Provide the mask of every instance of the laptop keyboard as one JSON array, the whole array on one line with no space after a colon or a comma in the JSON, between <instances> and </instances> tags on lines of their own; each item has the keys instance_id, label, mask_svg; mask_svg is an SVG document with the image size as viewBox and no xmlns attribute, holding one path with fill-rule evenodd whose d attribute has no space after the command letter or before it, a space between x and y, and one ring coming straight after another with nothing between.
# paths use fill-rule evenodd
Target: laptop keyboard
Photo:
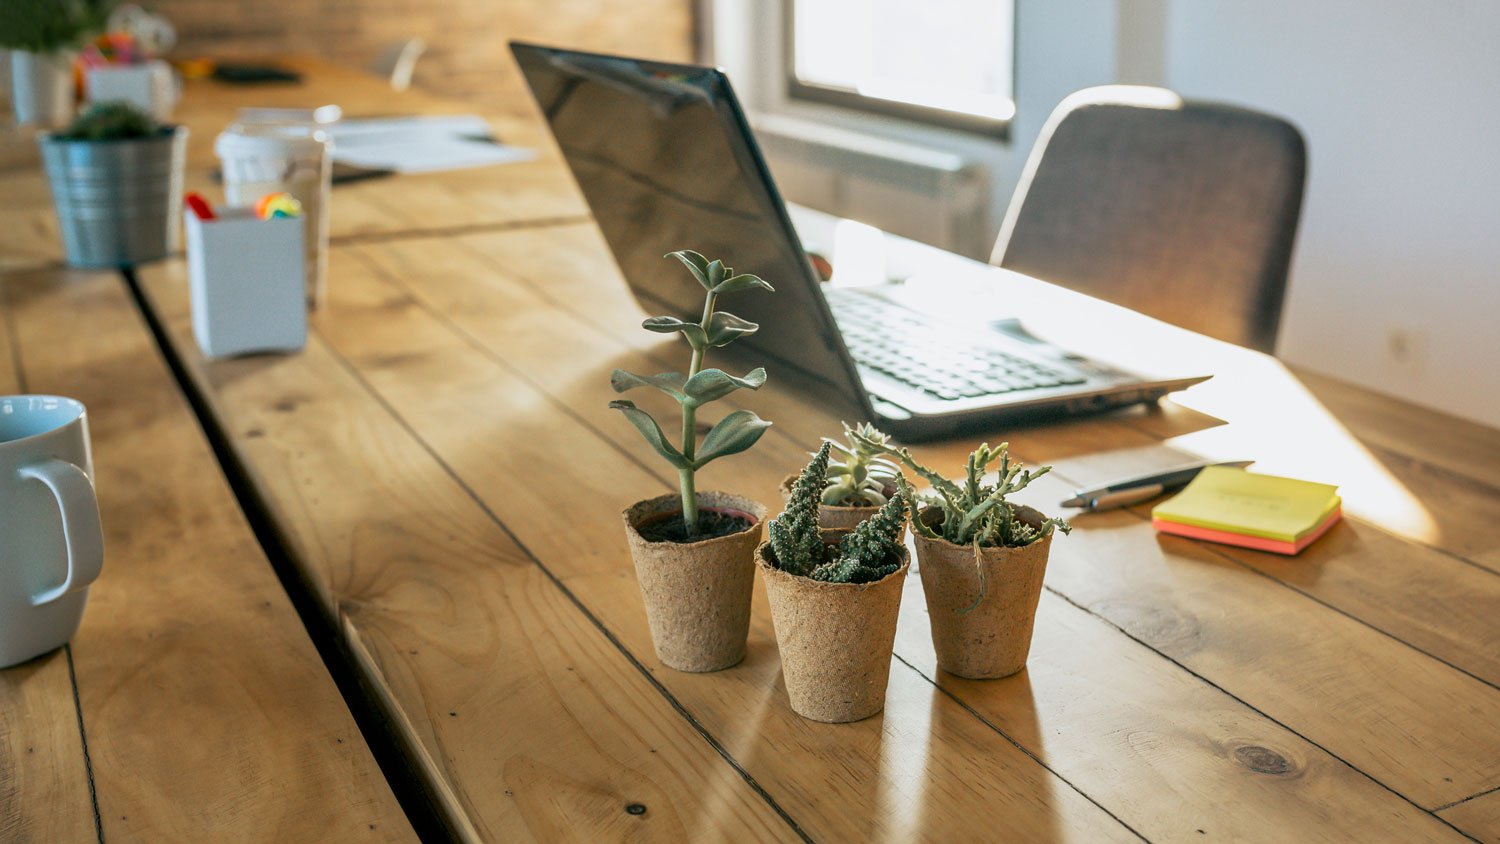
<instances>
[{"instance_id":1,"label":"laptop keyboard","mask_svg":"<svg viewBox=\"0 0 1500 844\"><path fill-rule=\"evenodd\" d=\"M940 400L948 401L1083 383L1086 379L1078 373L1060 370L953 333L952 327L926 319L923 314L868 296L831 289L825 292L847 347L857 363Z\"/></svg>"}]
</instances>

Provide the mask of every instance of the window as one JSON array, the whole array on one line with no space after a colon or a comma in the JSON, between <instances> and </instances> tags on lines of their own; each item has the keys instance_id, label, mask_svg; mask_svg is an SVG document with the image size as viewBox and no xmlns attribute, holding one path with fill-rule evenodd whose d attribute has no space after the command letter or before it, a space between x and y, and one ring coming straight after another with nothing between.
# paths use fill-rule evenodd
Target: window
<instances>
[{"instance_id":1,"label":"window","mask_svg":"<svg viewBox=\"0 0 1500 844\"><path fill-rule=\"evenodd\" d=\"M1002 136L1014 112L1014 1L1006 0L788 0L788 87L790 96Z\"/></svg>"}]
</instances>

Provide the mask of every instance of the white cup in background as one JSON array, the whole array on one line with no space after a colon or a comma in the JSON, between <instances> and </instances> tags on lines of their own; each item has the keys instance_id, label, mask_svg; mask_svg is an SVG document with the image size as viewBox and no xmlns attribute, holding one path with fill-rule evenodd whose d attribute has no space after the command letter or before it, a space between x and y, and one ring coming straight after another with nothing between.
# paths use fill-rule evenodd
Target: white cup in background
<instances>
[{"instance_id":1,"label":"white cup in background","mask_svg":"<svg viewBox=\"0 0 1500 844\"><path fill-rule=\"evenodd\" d=\"M85 407L73 399L51 396L0 396L0 667L7 667L33 658L65 644L79 628L89 585L99 576L103 560L103 538L95 492Z\"/></svg>"},{"instance_id":2,"label":"white cup in background","mask_svg":"<svg viewBox=\"0 0 1500 844\"><path fill-rule=\"evenodd\" d=\"M169 121L178 97L177 86L171 67L160 59L139 64L87 68L86 74L87 100L92 103L119 101L128 103L146 112L159 121Z\"/></svg>"},{"instance_id":3,"label":"white cup in background","mask_svg":"<svg viewBox=\"0 0 1500 844\"><path fill-rule=\"evenodd\" d=\"M299 201L303 210L306 292L307 308L316 308L323 299L326 282L329 200L331 189L331 140L318 124L257 122L253 120L242 120L231 125L216 138L215 151L221 162L226 202L233 207L250 207L268 193L288 192Z\"/></svg>"}]
</instances>

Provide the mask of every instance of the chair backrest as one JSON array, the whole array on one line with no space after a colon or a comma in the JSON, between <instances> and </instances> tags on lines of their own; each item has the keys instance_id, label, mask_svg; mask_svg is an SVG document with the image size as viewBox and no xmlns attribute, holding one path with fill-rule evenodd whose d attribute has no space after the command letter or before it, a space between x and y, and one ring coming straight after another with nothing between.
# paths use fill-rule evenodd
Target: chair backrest
<instances>
[{"instance_id":1,"label":"chair backrest","mask_svg":"<svg viewBox=\"0 0 1500 844\"><path fill-rule=\"evenodd\" d=\"M418 61L426 50L426 43L422 38L414 37L390 43L371 64L371 70L377 75L388 79L393 90L404 91L409 88Z\"/></svg>"},{"instance_id":2,"label":"chair backrest","mask_svg":"<svg viewBox=\"0 0 1500 844\"><path fill-rule=\"evenodd\" d=\"M1054 282L1216 338L1268 352L1274 348L1304 188L1307 152L1300 132L1287 121L1267 114L1216 103L1185 101L1166 89L1131 86L1107 86L1082 90L1066 98L1052 114L1034 146L1002 226L991 263Z\"/></svg>"}]
</instances>

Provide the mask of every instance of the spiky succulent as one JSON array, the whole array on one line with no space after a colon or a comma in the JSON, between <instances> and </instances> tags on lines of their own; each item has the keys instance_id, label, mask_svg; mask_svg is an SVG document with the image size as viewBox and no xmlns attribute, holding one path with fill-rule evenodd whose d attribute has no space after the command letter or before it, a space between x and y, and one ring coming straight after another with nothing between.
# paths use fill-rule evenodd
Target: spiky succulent
<instances>
[{"instance_id":1,"label":"spiky succulent","mask_svg":"<svg viewBox=\"0 0 1500 844\"><path fill-rule=\"evenodd\" d=\"M779 567L794 574L806 576L821 562L824 552L820 534L817 504L819 491L823 484L829 462L830 444L825 442L795 481L783 512L768 523L769 539Z\"/></svg>"},{"instance_id":2,"label":"spiky succulent","mask_svg":"<svg viewBox=\"0 0 1500 844\"><path fill-rule=\"evenodd\" d=\"M814 580L842 583L864 583L877 581L894 572L901 565L896 554L899 548L907 512L907 497L898 489L877 512L863 521L840 541L837 555L813 570L809 576Z\"/></svg>"},{"instance_id":3,"label":"spiky succulent","mask_svg":"<svg viewBox=\"0 0 1500 844\"><path fill-rule=\"evenodd\" d=\"M907 496L899 492L886 501L878 512L862 522L836 545L824 545L818 525L818 492L825 483L831 443L825 442L795 482L784 511L769 523L770 543L777 567L792 574L826 582L845 583L865 583L880 580L898 569L897 554L907 510Z\"/></svg>"},{"instance_id":4,"label":"spiky succulent","mask_svg":"<svg viewBox=\"0 0 1500 844\"><path fill-rule=\"evenodd\" d=\"M148 114L128 103L111 101L92 104L83 111L62 131L54 135L58 140L95 141L125 140L151 137L162 134L164 127Z\"/></svg>"},{"instance_id":5,"label":"spiky succulent","mask_svg":"<svg viewBox=\"0 0 1500 844\"><path fill-rule=\"evenodd\" d=\"M695 323L668 316L650 317L641 326L655 333L680 333L693 350L688 373L670 372L643 377L617 368L611 375L612 388L620 393L646 385L669 395L679 404L682 413L681 446L673 446L652 416L628 400L614 400L609 407L620 410L654 450L677 469L686 534L694 537L699 530L694 472L717 458L742 452L754 445L771 423L744 409L725 415L698 443L695 412L704 404L720 399L739 389L759 390L767 378L764 368L757 368L738 378L718 369L702 367L707 350L727 345L758 330L757 324L714 309L718 295L756 288L773 291L772 285L752 274L736 274L720 260L711 261L689 249L667 254L683 263L707 293L701 320Z\"/></svg>"},{"instance_id":6,"label":"spiky succulent","mask_svg":"<svg viewBox=\"0 0 1500 844\"><path fill-rule=\"evenodd\" d=\"M1031 471L1010 459L1007 442L994 449L985 443L969 454L962 482L954 482L916 461L908 450L864 438L864 443L898 460L932 485L934 494L924 497L924 501L940 508L943 516L935 527L914 516L912 525L925 536L962 545L1022 547L1031 544L1056 529L1068 533L1070 525L1062 519L1048 518L1039 526L1028 525L1016 517L1016 507L1007 500L1007 496L1024 488L1032 481L1050 471L1050 465ZM998 475L995 483L984 483L989 466L999 460Z\"/></svg>"},{"instance_id":7,"label":"spiky succulent","mask_svg":"<svg viewBox=\"0 0 1500 844\"><path fill-rule=\"evenodd\" d=\"M886 503L888 491L895 488L901 469L880 450L868 443L877 443L888 447L889 437L867 422L853 428L845 421L843 425L846 443L824 438L840 456L828 466L827 480L821 495L822 504L833 506L880 506Z\"/></svg>"}]
</instances>

